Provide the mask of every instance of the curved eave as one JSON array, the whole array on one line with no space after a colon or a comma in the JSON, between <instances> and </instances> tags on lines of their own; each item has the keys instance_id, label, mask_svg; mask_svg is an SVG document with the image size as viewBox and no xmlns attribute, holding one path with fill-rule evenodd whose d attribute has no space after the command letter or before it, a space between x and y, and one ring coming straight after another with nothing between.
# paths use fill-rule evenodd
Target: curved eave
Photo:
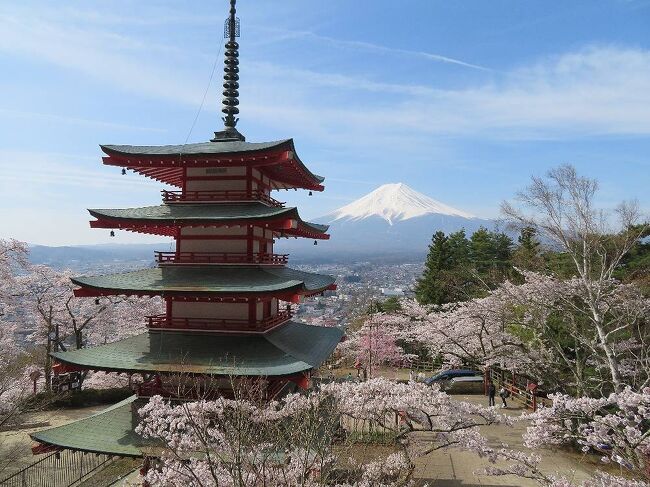
<instances>
[{"instance_id":1,"label":"curved eave","mask_svg":"<svg viewBox=\"0 0 650 487\"><path fill-rule=\"evenodd\" d=\"M280 141L267 143L229 142L210 142L194 144L163 146L100 145L101 150L109 156L103 158L104 164L127 168L164 183L180 187L183 179L183 169L187 167L220 167L249 165L257 168L274 182L273 189L284 189L301 188L322 192L324 178L311 172L296 154L293 138Z\"/></svg>"},{"instance_id":2,"label":"curved eave","mask_svg":"<svg viewBox=\"0 0 650 487\"><path fill-rule=\"evenodd\" d=\"M303 221L296 208L278 208L268 207L260 203L233 205L209 204L175 205L162 205L151 207L124 209L88 209L89 213L98 220L90 221L91 228L120 229L129 231L175 237L177 227L217 227L254 225L268 228L276 232L284 232L292 236L302 236L310 238L325 239L330 238L326 233L328 226ZM229 214L223 210L227 208L234 208Z\"/></svg>"},{"instance_id":3,"label":"curved eave","mask_svg":"<svg viewBox=\"0 0 650 487\"><path fill-rule=\"evenodd\" d=\"M226 377L232 376L287 377L319 367L331 354L343 335L341 329L320 327L294 322L289 322L263 335L226 335L215 333L160 331L151 331L112 343L95 347L51 354L54 360L76 368L120 373L125 372L179 374L201 374Z\"/></svg>"},{"instance_id":4,"label":"curved eave","mask_svg":"<svg viewBox=\"0 0 650 487\"><path fill-rule=\"evenodd\" d=\"M132 410L139 405L134 403L137 399L135 395L98 413L71 423L29 434L32 439L42 444L73 450L140 458L143 454L141 449L154 444L143 439L134 432L139 420Z\"/></svg>"},{"instance_id":5,"label":"curved eave","mask_svg":"<svg viewBox=\"0 0 650 487\"><path fill-rule=\"evenodd\" d=\"M284 267L271 268L260 266L236 266L220 265L211 267L199 266L167 266L122 273L99 276L85 276L73 278L72 282L81 287L75 291L75 295L89 297L111 295L165 296L235 297L240 296L272 296L289 301L295 300L295 296L316 294L325 290L335 288L335 277L299 271Z\"/></svg>"}]
</instances>

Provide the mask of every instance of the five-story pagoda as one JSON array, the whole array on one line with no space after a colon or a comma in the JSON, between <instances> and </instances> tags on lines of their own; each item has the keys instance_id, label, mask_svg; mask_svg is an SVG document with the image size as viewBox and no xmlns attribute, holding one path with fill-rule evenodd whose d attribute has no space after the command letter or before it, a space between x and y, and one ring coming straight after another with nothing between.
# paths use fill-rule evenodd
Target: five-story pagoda
<instances>
[{"instance_id":1,"label":"five-story pagoda","mask_svg":"<svg viewBox=\"0 0 650 487\"><path fill-rule=\"evenodd\" d=\"M146 445L134 431L138 421L136 411L145 399L157 393L175 399L192 399L192 395L229 394L232 384L255 382L267 399L275 397L288 385L307 386L311 369L318 367L332 352L343 335L339 329L312 326L291 321L290 303L335 287L334 278L287 268L287 255L275 254L274 241L281 237L329 238L327 227L302 221L296 208L287 207L270 195L273 190L290 188L323 191L323 179L309 171L298 157L291 139L265 143L248 143L236 128L239 99L238 20L235 15L235 0L231 0L230 16L226 21L223 114L224 127L210 142L170 146L102 145L104 164L132 171L176 187L178 191L162 191L163 205L140 208L88 210L95 219L90 223L93 228L117 229L172 237L176 243L174 252L156 252L157 267L132 272L72 279L79 287L74 294L81 298L117 295L161 296L165 303L165 313L148 318L148 332L103 346L52 354L61 371L86 370L141 374L145 381L136 387L134 396L98 414L67 425L38 432L31 436L45 448L62 448L127 456L145 456ZM177 387L180 374L198 384L209 384L208 389Z\"/></svg>"}]
</instances>

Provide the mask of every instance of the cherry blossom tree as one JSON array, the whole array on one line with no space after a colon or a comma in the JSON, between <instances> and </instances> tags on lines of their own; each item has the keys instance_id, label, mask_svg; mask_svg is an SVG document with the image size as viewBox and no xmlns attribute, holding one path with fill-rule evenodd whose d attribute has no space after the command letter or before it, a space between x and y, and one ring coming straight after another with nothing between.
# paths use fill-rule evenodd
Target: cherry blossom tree
<instances>
[{"instance_id":1,"label":"cherry blossom tree","mask_svg":"<svg viewBox=\"0 0 650 487\"><path fill-rule=\"evenodd\" d=\"M384 326L385 320L385 313L374 313L367 316L359 329L346 335L346 340L339 345L338 350L345 358L367 367L372 377L372 369L377 366L386 364L401 365L415 359L415 355L407 354L402 347L397 344L397 338L390 327Z\"/></svg>"},{"instance_id":2,"label":"cherry blossom tree","mask_svg":"<svg viewBox=\"0 0 650 487\"><path fill-rule=\"evenodd\" d=\"M524 372L539 368L544 351L536 347L529 347L525 342L509 332L508 326L511 309L491 292L487 297L435 307L421 305L413 300L403 300L401 312L378 316L381 326L397 340L401 340L417 347L424 347L431 356L441 356L445 366L473 365L478 368L489 365L499 364L504 367Z\"/></svg>"},{"instance_id":3,"label":"cherry blossom tree","mask_svg":"<svg viewBox=\"0 0 650 487\"><path fill-rule=\"evenodd\" d=\"M88 344L92 345L111 342L145 331L145 316L158 313L161 308L161 299L137 298L122 296L94 298L76 298L73 294L74 286L70 279L71 271L58 271L46 266L36 265L29 268L29 272L16 278L14 319L20 328L31 331L30 342L44 349L44 368L46 384L50 384L52 372L52 361L50 356L52 352L84 347Z\"/></svg>"},{"instance_id":4,"label":"cherry blossom tree","mask_svg":"<svg viewBox=\"0 0 650 487\"><path fill-rule=\"evenodd\" d=\"M414 301L404 300L400 312L377 315L378 326L395 339L426 348L432 356L442 356L447 365L471 364L477 367L496 365L542 380L550 387L579 394L606 394L617 386L612 374L611 361L616 360L619 380L638 389L647 386L650 379L650 331L647 326L650 313L650 300L642 295L636 286L613 281L599 283L600 331L593 325L589 293L580 278L563 280L537 273L521 271L525 280L523 284L505 282L485 297L436 307L424 306ZM613 358L604 352L606 344L613 353Z\"/></svg>"},{"instance_id":5,"label":"cherry blossom tree","mask_svg":"<svg viewBox=\"0 0 650 487\"><path fill-rule=\"evenodd\" d=\"M650 471L648 461L650 453L650 387L635 393L630 387L618 392L614 392L604 398L576 398L561 394L551 395L552 405L523 418L532 421L524 437L527 447L536 448L566 444L576 444L586 453L598 453L604 463L616 463L626 470L650 482Z\"/></svg>"},{"instance_id":6,"label":"cherry blossom tree","mask_svg":"<svg viewBox=\"0 0 650 487\"><path fill-rule=\"evenodd\" d=\"M616 325L612 328L609 316L610 299L614 288L614 274L624 256L647 229L647 225L638 225L640 215L636 204L622 203L616 210L617 226L611 226L612 217L607 212L596 207L594 199L599 186L595 180L580 176L572 166L564 165L547 173L547 178L533 177L531 185L517 195L518 206L507 202L502 205L502 212L512 226L534 228L541 240L551 242L571 260L575 274L573 286L579 286L582 303L580 313L598 337L598 346L602 348L615 390L622 390L625 385L621 364L617 357L613 339L616 332Z\"/></svg>"},{"instance_id":7,"label":"cherry blossom tree","mask_svg":"<svg viewBox=\"0 0 650 487\"><path fill-rule=\"evenodd\" d=\"M0 404L0 427L10 421L14 421L21 411L26 396L30 388L29 372L33 370L26 370L20 361L21 351L16 342L16 326L11 320L14 307L16 303L15 296L16 274L27 266L27 245L14 239L6 240L0 238L0 352Z\"/></svg>"},{"instance_id":8,"label":"cherry blossom tree","mask_svg":"<svg viewBox=\"0 0 650 487\"><path fill-rule=\"evenodd\" d=\"M137 432L162 444L161 464L147 472L146 480L153 485L224 486L259 485L298 486L332 485L381 486L404 485L409 482L413 467L413 456L454 445L470 446L481 439L478 426L508 421L495 410L453 400L437 388L414 383L402 384L379 378L362 383L327 384L309 394L291 394L280 400L265 404L243 399L228 399L172 404L157 396L139 411L143 419ZM371 422L394 440L397 450L387 457L364 463L356 463L348 459L355 426ZM433 434L422 440L422 430Z\"/></svg>"},{"instance_id":9,"label":"cherry blossom tree","mask_svg":"<svg viewBox=\"0 0 650 487\"><path fill-rule=\"evenodd\" d=\"M650 379L648 318L650 311L650 299L646 298L634 284L622 284L614 280L601 281L588 289L589 283L580 278L562 280L536 273L522 271L526 282L522 285L504 284L492 295L514 310L509 319L510 333L527 338L530 343L540 344L547 352L545 356L546 364L563 378L570 374L569 380L577 394L598 394L617 388L622 383L638 388L645 387ZM597 314L601 317L597 326L593 321L591 294L599 293ZM615 364L616 376L611 365Z\"/></svg>"}]
</instances>

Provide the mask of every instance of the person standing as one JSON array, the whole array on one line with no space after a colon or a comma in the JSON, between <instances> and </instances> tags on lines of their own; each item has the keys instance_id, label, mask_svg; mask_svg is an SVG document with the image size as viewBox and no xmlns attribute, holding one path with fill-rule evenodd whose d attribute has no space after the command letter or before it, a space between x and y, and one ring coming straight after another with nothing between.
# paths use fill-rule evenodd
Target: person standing
<instances>
[{"instance_id":1,"label":"person standing","mask_svg":"<svg viewBox=\"0 0 650 487\"><path fill-rule=\"evenodd\" d=\"M493 382L491 381L490 381L487 389L489 401L489 406L495 406L495 402L496 388Z\"/></svg>"},{"instance_id":2,"label":"person standing","mask_svg":"<svg viewBox=\"0 0 650 487\"><path fill-rule=\"evenodd\" d=\"M499 392L499 394L502 400L502 408L507 408L507 405L506 398L508 398L510 394L508 390L503 386L502 386Z\"/></svg>"}]
</instances>

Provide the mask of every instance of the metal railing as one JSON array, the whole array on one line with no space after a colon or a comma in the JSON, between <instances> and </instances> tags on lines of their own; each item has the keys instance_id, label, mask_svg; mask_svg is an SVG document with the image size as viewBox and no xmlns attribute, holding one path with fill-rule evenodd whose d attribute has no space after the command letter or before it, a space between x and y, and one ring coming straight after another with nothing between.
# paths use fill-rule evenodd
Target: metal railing
<instances>
[{"instance_id":1,"label":"metal railing","mask_svg":"<svg viewBox=\"0 0 650 487\"><path fill-rule=\"evenodd\" d=\"M114 460L111 455L89 453L69 450L63 450L49 454L8 477L0 481L0 486L7 487L69 487L77 485L86 480L94 473Z\"/></svg>"},{"instance_id":2,"label":"metal railing","mask_svg":"<svg viewBox=\"0 0 650 487\"><path fill-rule=\"evenodd\" d=\"M221 202L244 201L260 201L271 206L281 207L285 204L273 198L264 191L258 190L247 191L245 190L233 190L211 191L206 190L200 191L174 191L162 190L161 192L164 202Z\"/></svg>"},{"instance_id":3,"label":"metal railing","mask_svg":"<svg viewBox=\"0 0 650 487\"><path fill-rule=\"evenodd\" d=\"M165 314L150 316L146 317L148 321L148 327L152 329L176 329L181 330L185 329L219 331L264 331L288 320L292 317L292 313L288 311L280 311L275 315L261 320L251 321L244 319L226 319L169 317Z\"/></svg>"},{"instance_id":4,"label":"metal railing","mask_svg":"<svg viewBox=\"0 0 650 487\"><path fill-rule=\"evenodd\" d=\"M155 251L155 258L158 263L182 263L233 264L254 264L277 265L282 265L288 263L288 254L248 253L227 253L205 252L167 252Z\"/></svg>"}]
</instances>

